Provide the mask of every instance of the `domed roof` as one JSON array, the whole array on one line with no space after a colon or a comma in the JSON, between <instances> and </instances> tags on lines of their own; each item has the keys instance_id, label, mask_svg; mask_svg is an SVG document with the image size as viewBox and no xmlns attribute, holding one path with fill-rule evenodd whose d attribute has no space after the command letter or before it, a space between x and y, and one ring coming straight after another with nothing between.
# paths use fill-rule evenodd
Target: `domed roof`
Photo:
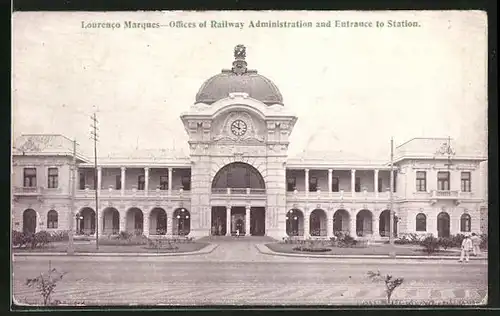
<instances>
[{"instance_id":1,"label":"domed roof","mask_svg":"<svg viewBox=\"0 0 500 316\"><path fill-rule=\"evenodd\" d=\"M242 92L247 93L250 97L260 101L268 105L277 104L283 104L283 97L275 84L267 78L259 74L254 70L247 69L247 64L245 60L246 54L246 48L242 45L236 45L234 52L235 60L232 69L224 69L218 74L206 80L199 90L196 96L196 103L202 103L211 104L221 99L228 97L230 93L237 92Z\"/></svg>"}]
</instances>

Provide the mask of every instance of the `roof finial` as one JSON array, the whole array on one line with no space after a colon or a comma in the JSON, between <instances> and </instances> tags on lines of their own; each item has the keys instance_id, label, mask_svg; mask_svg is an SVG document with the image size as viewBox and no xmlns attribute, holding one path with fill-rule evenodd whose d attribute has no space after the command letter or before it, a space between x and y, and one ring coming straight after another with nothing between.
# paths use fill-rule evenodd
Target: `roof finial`
<instances>
[{"instance_id":1,"label":"roof finial","mask_svg":"<svg viewBox=\"0 0 500 316\"><path fill-rule=\"evenodd\" d=\"M246 48L244 45L240 44L239 44L235 46L234 51L234 56L236 60L245 60L246 54Z\"/></svg>"},{"instance_id":2,"label":"roof finial","mask_svg":"<svg viewBox=\"0 0 500 316\"><path fill-rule=\"evenodd\" d=\"M235 60L233 63L232 72L238 75L241 75L247 72L247 64L245 60L246 56L246 48L243 44L239 44L235 46L234 50L234 54Z\"/></svg>"}]
</instances>

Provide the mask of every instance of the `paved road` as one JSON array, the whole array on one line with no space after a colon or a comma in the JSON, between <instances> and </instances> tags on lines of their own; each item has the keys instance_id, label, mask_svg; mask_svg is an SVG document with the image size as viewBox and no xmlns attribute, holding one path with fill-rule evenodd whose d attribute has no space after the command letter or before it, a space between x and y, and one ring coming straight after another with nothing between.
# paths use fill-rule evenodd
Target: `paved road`
<instances>
[{"instance_id":1,"label":"paved road","mask_svg":"<svg viewBox=\"0 0 500 316\"><path fill-rule=\"evenodd\" d=\"M460 263L453 261L438 263L431 261L416 262L412 261L298 258L272 256L258 253L253 242L242 240L235 242L219 242L219 246L210 254L193 256L159 257L16 257L14 264L14 297L21 301L36 302L40 300L34 290L26 287L23 283L27 277L33 277L48 267L48 261L59 270L69 272L56 288L54 298L71 303L80 302L91 305L126 304L153 305L157 304L178 305L199 305L222 304L236 305L249 304L255 305L300 304L360 304L384 299L384 283L372 283L366 275L369 270L379 270L405 279L403 285L394 291L393 299L415 301L462 299L480 301L487 293L487 265L480 262Z\"/></svg>"}]
</instances>

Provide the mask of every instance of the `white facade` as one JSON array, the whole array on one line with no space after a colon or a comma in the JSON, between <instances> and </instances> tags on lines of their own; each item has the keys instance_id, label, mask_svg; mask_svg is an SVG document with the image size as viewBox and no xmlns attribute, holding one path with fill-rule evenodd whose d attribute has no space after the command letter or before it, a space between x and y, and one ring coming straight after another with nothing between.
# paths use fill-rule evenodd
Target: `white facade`
<instances>
[{"instance_id":1,"label":"white facade","mask_svg":"<svg viewBox=\"0 0 500 316\"><path fill-rule=\"evenodd\" d=\"M335 231L349 232L351 236L381 239L388 236L389 229L390 161L357 161L338 152L306 152L297 157L288 157L289 139L297 119L282 103L281 96L274 85L246 68L245 54L236 50L232 71L226 70L208 80L197 95L197 101L181 118L189 138L190 153L187 157L166 151L137 153L138 157L103 157L98 159L98 171L94 169L93 158L77 153L78 166L74 212L71 211L71 185L72 141L60 135L24 135L14 142L12 185L13 192L12 229L29 231L52 230L68 230L70 219L78 233L95 233L95 177L96 175L99 204L97 216L99 234L112 234L121 231L140 232L146 235L186 235L198 237L214 234L231 234L238 230L242 233L280 238L291 235L332 237ZM485 172L480 171L480 164L485 158L472 153L452 151L453 141L443 138L424 139L416 138L396 147L394 163L395 186L393 195L397 234L407 233L432 234L442 236L464 232L480 232L481 211L486 205ZM231 83L221 97L212 92L222 93L214 85L226 84ZM248 74L248 81L239 81Z\"/></svg>"}]
</instances>

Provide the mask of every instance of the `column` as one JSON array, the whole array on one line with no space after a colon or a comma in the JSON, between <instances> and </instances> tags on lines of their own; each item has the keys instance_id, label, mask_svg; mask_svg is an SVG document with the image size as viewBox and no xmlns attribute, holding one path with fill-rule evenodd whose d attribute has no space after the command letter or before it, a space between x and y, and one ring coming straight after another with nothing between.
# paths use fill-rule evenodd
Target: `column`
<instances>
[{"instance_id":1,"label":"column","mask_svg":"<svg viewBox=\"0 0 500 316\"><path fill-rule=\"evenodd\" d=\"M376 238L380 237L379 230L379 221L380 215L379 213L375 213L373 214L372 225L372 235L375 239Z\"/></svg>"},{"instance_id":2,"label":"column","mask_svg":"<svg viewBox=\"0 0 500 316\"><path fill-rule=\"evenodd\" d=\"M250 236L250 218L251 210L250 206L246 206L245 221L245 234L246 236Z\"/></svg>"},{"instance_id":3,"label":"column","mask_svg":"<svg viewBox=\"0 0 500 316\"><path fill-rule=\"evenodd\" d=\"M143 235L147 237L149 237L149 225L150 227L149 220L149 212L145 212L144 214L143 212Z\"/></svg>"},{"instance_id":4,"label":"column","mask_svg":"<svg viewBox=\"0 0 500 316\"><path fill-rule=\"evenodd\" d=\"M305 186L306 196L308 196L309 192L309 169L305 169Z\"/></svg>"},{"instance_id":5,"label":"column","mask_svg":"<svg viewBox=\"0 0 500 316\"><path fill-rule=\"evenodd\" d=\"M331 193L332 191L332 175L333 171L332 169L328 169L328 192Z\"/></svg>"},{"instance_id":6,"label":"column","mask_svg":"<svg viewBox=\"0 0 500 316\"><path fill-rule=\"evenodd\" d=\"M144 168L145 174L145 184L144 188L145 192L145 196L148 196L149 184L149 168L147 167Z\"/></svg>"},{"instance_id":7,"label":"column","mask_svg":"<svg viewBox=\"0 0 500 316\"><path fill-rule=\"evenodd\" d=\"M327 237L333 237L333 218L334 210L331 209L327 211Z\"/></svg>"},{"instance_id":8,"label":"column","mask_svg":"<svg viewBox=\"0 0 500 316\"><path fill-rule=\"evenodd\" d=\"M356 171L357 170L353 169L351 171L351 191L353 198L355 195L355 175Z\"/></svg>"},{"instance_id":9,"label":"column","mask_svg":"<svg viewBox=\"0 0 500 316\"><path fill-rule=\"evenodd\" d=\"M172 191L172 175L173 171L172 168L168 168L168 190L170 194Z\"/></svg>"},{"instance_id":10,"label":"column","mask_svg":"<svg viewBox=\"0 0 500 316\"><path fill-rule=\"evenodd\" d=\"M97 175L97 190L99 191L101 190L102 176L102 169L101 167L97 167L98 174Z\"/></svg>"},{"instance_id":11,"label":"column","mask_svg":"<svg viewBox=\"0 0 500 316\"><path fill-rule=\"evenodd\" d=\"M374 171L374 187L375 197L378 197L379 194L378 189L378 177L379 171L380 170L376 169Z\"/></svg>"},{"instance_id":12,"label":"column","mask_svg":"<svg viewBox=\"0 0 500 316\"><path fill-rule=\"evenodd\" d=\"M231 236L231 206L226 206L226 234L227 236Z\"/></svg>"},{"instance_id":13,"label":"column","mask_svg":"<svg viewBox=\"0 0 500 316\"><path fill-rule=\"evenodd\" d=\"M173 213L168 211L166 211L167 225L167 231L166 235L171 236L173 235L172 220Z\"/></svg>"},{"instance_id":14,"label":"column","mask_svg":"<svg viewBox=\"0 0 500 316\"><path fill-rule=\"evenodd\" d=\"M356 229L357 218L356 216L357 214L356 209L352 209L350 213L350 236L354 238L358 237L357 236Z\"/></svg>"},{"instance_id":15,"label":"column","mask_svg":"<svg viewBox=\"0 0 500 316\"><path fill-rule=\"evenodd\" d=\"M122 210L124 211L119 211L119 231L125 231L127 230L126 223L126 210Z\"/></svg>"},{"instance_id":16,"label":"column","mask_svg":"<svg viewBox=\"0 0 500 316\"><path fill-rule=\"evenodd\" d=\"M304 208L304 238L309 238L310 236L310 213L308 209L306 208Z\"/></svg>"},{"instance_id":17,"label":"column","mask_svg":"<svg viewBox=\"0 0 500 316\"><path fill-rule=\"evenodd\" d=\"M121 195L124 196L125 194L125 190L126 180L125 182L126 174L126 169L125 167L121 167Z\"/></svg>"}]
</instances>

